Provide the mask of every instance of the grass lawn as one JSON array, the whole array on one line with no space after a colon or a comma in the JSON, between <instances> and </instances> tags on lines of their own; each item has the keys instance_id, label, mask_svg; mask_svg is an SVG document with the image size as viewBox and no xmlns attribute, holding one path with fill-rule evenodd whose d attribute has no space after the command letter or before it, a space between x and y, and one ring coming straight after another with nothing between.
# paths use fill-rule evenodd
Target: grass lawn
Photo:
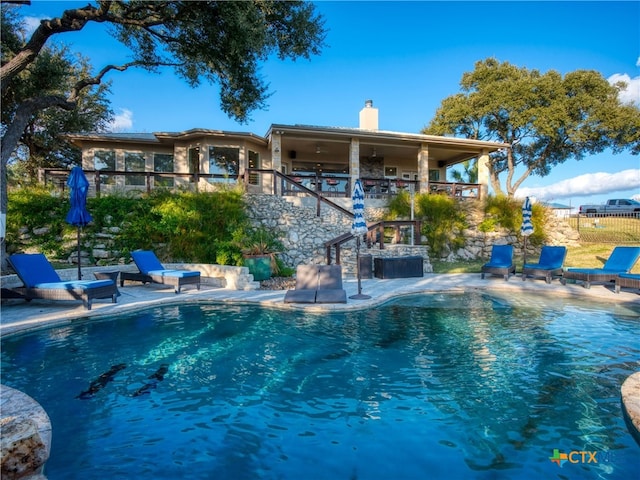
<instances>
[{"instance_id":1,"label":"grass lawn","mask_svg":"<svg viewBox=\"0 0 640 480\"><path fill-rule=\"evenodd\" d=\"M601 268L615 246L610 244L586 244L579 247L568 247L567 252L567 256L564 265L567 267L590 268ZM435 273L480 273L482 265L488 260L461 261L453 262L431 261ZM516 266L516 272L521 272L523 263L523 256L516 256L515 260ZM640 261L632 268L632 273L640 273ZM538 258L528 257L527 262L534 263Z\"/></svg>"}]
</instances>

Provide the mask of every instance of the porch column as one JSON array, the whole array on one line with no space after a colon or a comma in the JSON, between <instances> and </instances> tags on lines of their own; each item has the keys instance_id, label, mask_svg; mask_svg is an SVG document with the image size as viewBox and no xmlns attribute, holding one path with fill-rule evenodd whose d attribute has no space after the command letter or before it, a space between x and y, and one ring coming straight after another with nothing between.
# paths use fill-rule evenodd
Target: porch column
<instances>
[{"instance_id":1,"label":"porch column","mask_svg":"<svg viewBox=\"0 0 640 480\"><path fill-rule=\"evenodd\" d=\"M429 159L428 144L421 144L417 159L418 169L419 188L418 193L429 193Z\"/></svg>"},{"instance_id":2,"label":"porch column","mask_svg":"<svg viewBox=\"0 0 640 480\"><path fill-rule=\"evenodd\" d=\"M359 138L352 138L350 143L349 152L349 167L350 183L352 190L355 182L360 176L359 153ZM351 195L351 192L348 193Z\"/></svg>"},{"instance_id":3,"label":"porch column","mask_svg":"<svg viewBox=\"0 0 640 480\"><path fill-rule=\"evenodd\" d=\"M282 141L282 131L277 130L272 133L271 138L271 149L272 169L276 171L281 172L282 168L282 149L281 145ZM281 195L281 181L275 182L275 187L276 191L274 193L277 195Z\"/></svg>"},{"instance_id":4,"label":"porch column","mask_svg":"<svg viewBox=\"0 0 640 480\"><path fill-rule=\"evenodd\" d=\"M478 194L480 200L484 200L488 196L489 176L489 170L488 166L489 160L489 156L486 150L483 150L483 153L479 156L477 161L478 171L478 184L480 185Z\"/></svg>"}]
</instances>

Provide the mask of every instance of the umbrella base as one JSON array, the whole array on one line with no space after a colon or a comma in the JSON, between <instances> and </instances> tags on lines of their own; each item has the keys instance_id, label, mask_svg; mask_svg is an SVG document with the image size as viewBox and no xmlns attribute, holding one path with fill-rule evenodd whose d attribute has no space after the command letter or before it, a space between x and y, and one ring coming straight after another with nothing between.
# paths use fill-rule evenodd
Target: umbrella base
<instances>
[{"instance_id":1,"label":"umbrella base","mask_svg":"<svg viewBox=\"0 0 640 480\"><path fill-rule=\"evenodd\" d=\"M368 295L362 294L356 294L349 297L351 299L363 300L367 299L371 299L372 297Z\"/></svg>"}]
</instances>

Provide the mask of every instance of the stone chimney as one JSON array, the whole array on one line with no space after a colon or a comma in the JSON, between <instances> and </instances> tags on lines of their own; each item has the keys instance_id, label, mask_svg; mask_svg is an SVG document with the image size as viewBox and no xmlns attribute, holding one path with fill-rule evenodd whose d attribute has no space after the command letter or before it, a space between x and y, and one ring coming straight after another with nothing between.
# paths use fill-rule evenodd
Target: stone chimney
<instances>
[{"instance_id":1,"label":"stone chimney","mask_svg":"<svg viewBox=\"0 0 640 480\"><path fill-rule=\"evenodd\" d=\"M378 121L378 109L373 107L373 100L366 100L364 108L360 111L359 118L359 128L369 130L379 130Z\"/></svg>"}]
</instances>

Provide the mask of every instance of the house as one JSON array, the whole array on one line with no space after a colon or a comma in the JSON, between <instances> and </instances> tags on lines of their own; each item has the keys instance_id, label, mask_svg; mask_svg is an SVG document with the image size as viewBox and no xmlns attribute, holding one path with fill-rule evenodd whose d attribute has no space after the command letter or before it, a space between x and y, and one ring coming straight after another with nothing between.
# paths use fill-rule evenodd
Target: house
<instances>
[{"instance_id":1,"label":"house","mask_svg":"<svg viewBox=\"0 0 640 480\"><path fill-rule=\"evenodd\" d=\"M490 153L510 146L502 143L380 130L378 110L369 99L359 114L359 128L272 124L264 137L251 133L201 129L193 129L181 132L68 134L66 138L82 150L82 166L98 192L115 188L122 190L168 187L190 187L202 190L214 188L218 185L244 181L249 191L285 195L318 192L325 196L350 197L353 180L361 178L367 195L381 197L392 195L403 189L419 192L443 193L458 196L485 196L488 188L488 173L487 164ZM479 184L458 184L446 182L446 169L474 157L479 163Z\"/></svg>"}]
</instances>

